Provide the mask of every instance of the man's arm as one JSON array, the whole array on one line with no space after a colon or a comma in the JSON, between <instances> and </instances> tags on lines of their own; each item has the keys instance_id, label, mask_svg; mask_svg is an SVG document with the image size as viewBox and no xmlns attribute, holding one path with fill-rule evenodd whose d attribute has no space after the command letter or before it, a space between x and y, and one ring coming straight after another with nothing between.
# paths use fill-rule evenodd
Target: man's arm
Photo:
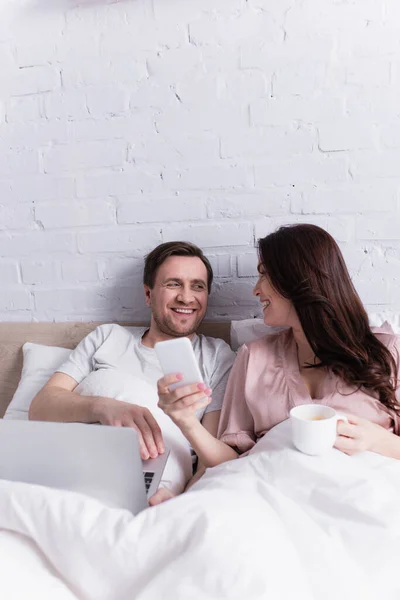
<instances>
[{"instance_id":1,"label":"man's arm","mask_svg":"<svg viewBox=\"0 0 400 600\"><path fill-rule=\"evenodd\" d=\"M84 396L74 393L77 383L72 377L63 373L55 373L32 401L29 411L29 419L34 420L68 422L99 423L106 425L132 427L137 430L141 456L145 460L151 457L155 458L164 452L164 446L161 431L156 421L151 413L147 408L110 398L95 396Z\"/></svg>"},{"instance_id":2,"label":"man's arm","mask_svg":"<svg viewBox=\"0 0 400 600\"><path fill-rule=\"evenodd\" d=\"M77 382L70 376L63 373L55 373L48 382L38 393L32 401L29 410L29 419L33 420L66 422L72 422L93 423L98 421L93 412L95 402L101 398L86 396L81 396L72 391L77 387Z\"/></svg>"}]
</instances>

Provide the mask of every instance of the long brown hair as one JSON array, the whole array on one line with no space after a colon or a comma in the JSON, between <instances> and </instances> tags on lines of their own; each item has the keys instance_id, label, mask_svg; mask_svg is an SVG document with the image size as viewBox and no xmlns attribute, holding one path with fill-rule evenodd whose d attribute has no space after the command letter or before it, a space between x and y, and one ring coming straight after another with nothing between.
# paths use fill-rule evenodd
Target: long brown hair
<instances>
[{"instance_id":1,"label":"long brown hair","mask_svg":"<svg viewBox=\"0 0 400 600\"><path fill-rule=\"evenodd\" d=\"M258 241L259 258L272 285L278 293L293 303L306 337L319 363L307 366L315 368L328 367L346 382L359 388L363 387L376 393L381 403L387 408L398 412L400 408L395 396L397 384L397 367L395 359L383 343L372 333L366 312L352 282L339 247L331 235L321 228L310 224L296 224L282 227Z\"/></svg>"}]
</instances>

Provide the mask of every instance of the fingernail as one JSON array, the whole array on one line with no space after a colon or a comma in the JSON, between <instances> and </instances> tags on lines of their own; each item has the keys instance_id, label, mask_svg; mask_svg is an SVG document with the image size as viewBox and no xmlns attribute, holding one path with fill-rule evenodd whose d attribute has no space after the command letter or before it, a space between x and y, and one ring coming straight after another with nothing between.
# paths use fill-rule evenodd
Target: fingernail
<instances>
[{"instance_id":1,"label":"fingernail","mask_svg":"<svg viewBox=\"0 0 400 600\"><path fill-rule=\"evenodd\" d=\"M206 394L209 395L213 392L212 391L210 388L207 388L205 391Z\"/></svg>"},{"instance_id":2,"label":"fingernail","mask_svg":"<svg viewBox=\"0 0 400 600\"><path fill-rule=\"evenodd\" d=\"M177 375L176 373L176 377L178 380L182 380L184 379L184 375L182 373L178 373Z\"/></svg>"},{"instance_id":3,"label":"fingernail","mask_svg":"<svg viewBox=\"0 0 400 600\"><path fill-rule=\"evenodd\" d=\"M206 386L205 385L204 383L199 383L198 385L198 389L200 390L204 390Z\"/></svg>"},{"instance_id":4,"label":"fingernail","mask_svg":"<svg viewBox=\"0 0 400 600\"><path fill-rule=\"evenodd\" d=\"M158 445L158 450L160 454L163 454L165 451L164 447L160 445L159 447Z\"/></svg>"}]
</instances>

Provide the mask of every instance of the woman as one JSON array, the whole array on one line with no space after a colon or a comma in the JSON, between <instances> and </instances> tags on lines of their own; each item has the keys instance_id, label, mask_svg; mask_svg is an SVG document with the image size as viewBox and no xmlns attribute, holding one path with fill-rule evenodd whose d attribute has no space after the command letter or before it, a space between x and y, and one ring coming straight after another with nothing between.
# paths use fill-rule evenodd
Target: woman
<instances>
[{"instance_id":1,"label":"woman","mask_svg":"<svg viewBox=\"0 0 400 600\"><path fill-rule=\"evenodd\" d=\"M387 327L372 333L367 314L353 286L338 245L326 231L314 225L302 224L282 227L259 241L259 279L253 291L262 304L265 324L288 328L277 334L269 335L241 347L231 372L225 395L217 439L206 432L195 418L195 411L209 402L210 390L186 386L169 393L168 385L180 379L178 375L164 377L159 383L160 405L182 430L204 464L209 467L237 457L250 449L269 429L286 419L292 406L315 402L330 406L348 415L348 423L340 421L337 427L336 448L348 454L369 450L387 456L400 459L400 409L397 381L400 341Z\"/></svg>"}]
</instances>

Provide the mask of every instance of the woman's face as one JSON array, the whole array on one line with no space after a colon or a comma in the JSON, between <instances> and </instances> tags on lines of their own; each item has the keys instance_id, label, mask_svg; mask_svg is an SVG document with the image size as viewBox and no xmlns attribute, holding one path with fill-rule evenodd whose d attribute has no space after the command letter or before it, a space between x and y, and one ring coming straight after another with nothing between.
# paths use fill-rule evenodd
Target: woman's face
<instances>
[{"instance_id":1,"label":"woman's face","mask_svg":"<svg viewBox=\"0 0 400 600\"><path fill-rule=\"evenodd\" d=\"M260 263L258 266L259 277L253 292L255 296L259 297L263 310L264 321L266 325L278 327L289 327L298 328L300 324L296 311L291 301L285 298L276 291L271 284L262 264Z\"/></svg>"}]
</instances>

